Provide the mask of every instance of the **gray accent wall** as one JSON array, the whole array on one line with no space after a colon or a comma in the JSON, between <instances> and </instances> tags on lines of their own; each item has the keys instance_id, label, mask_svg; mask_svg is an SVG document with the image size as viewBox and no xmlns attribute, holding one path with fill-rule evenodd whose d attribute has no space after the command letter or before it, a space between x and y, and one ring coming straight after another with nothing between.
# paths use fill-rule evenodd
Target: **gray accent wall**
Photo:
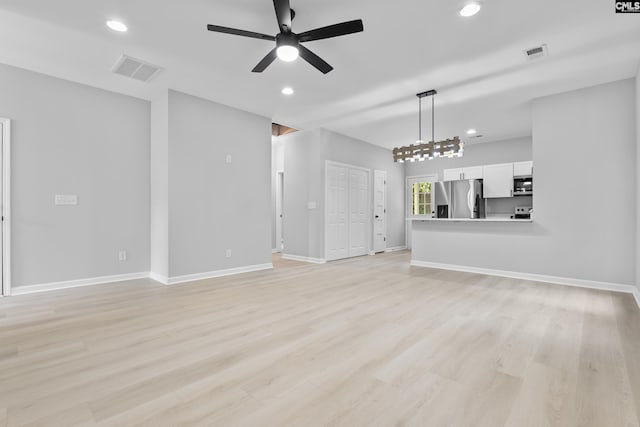
<instances>
[{"instance_id":1,"label":"gray accent wall","mask_svg":"<svg viewBox=\"0 0 640 427\"><path fill-rule=\"evenodd\" d=\"M636 87L633 78L538 99L533 101L533 158L535 170L534 222L529 224L499 223L435 223L423 222L414 224L412 260L560 277L621 284L635 284L636 248Z\"/></svg>"},{"instance_id":2,"label":"gray accent wall","mask_svg":"<svg viewBox=\"0 0 640 427\"><path fill-rule=\"evenodd\" d=\"M169 168L169 277L174 277L271 263L271 123L269 119L176 91L169 91L168 114L169 118L168 160ZM226 249L231 249L232 257L226 258ZM231 164L226 162L227 155L233 156Z\"/></svg>"},{"instance_id":3,"label":"gray accent wall","mask_svg":"<svg viewBox=\"0 0 640 427\"><path fill-rule=\"evenodd\" d=\"M149 175L149 156L150 106L149 102L0 64L0 116L12 119L12 183L12 287L105 276L149 271ZM76 194L80 200L78 206L54 206L55 194ZM120 262L117 254L122 250L127 250L127 261Z\"/></svg>"},{"instance_id":4,"label":"gray accent wall","mask_svg":"<svg viewBox=\"0 0 640 427\"><path fill-rule=\"evenodd\" d=\"M404 215L404 165L394 163L391 151L371 144L323 129L296 132L279 137L278 141L284 145L284 168L285 172L284 205L284 254L320 259L324 259L325 164L327 160L370 169L373 177L373 170L387 171L387 248L405 246ZM314 209L309 208L308 202L316 203Z\"/></svg>"}]
</instances>

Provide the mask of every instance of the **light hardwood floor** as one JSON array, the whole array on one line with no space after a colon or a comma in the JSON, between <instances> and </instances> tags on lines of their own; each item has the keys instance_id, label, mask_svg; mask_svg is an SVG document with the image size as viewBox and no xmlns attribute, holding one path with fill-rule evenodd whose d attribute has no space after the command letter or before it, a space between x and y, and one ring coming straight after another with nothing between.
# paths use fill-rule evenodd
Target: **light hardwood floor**
<instances>
[{"instance_id":1,"label":"light hardwood floor","mask_svg":"<svg viewBox=\"0 0 640 427\"><path fill-rule=\"evenodd\" d=\"M473 274L409 267L409 253L400 252L312 266L276 258L274 270L167 287L145 280L0 299L0 426L135 426L318 426L322 425L367 426L638 426L640 417L640 312L632 296Z\"/></svg>"}]
</instances>

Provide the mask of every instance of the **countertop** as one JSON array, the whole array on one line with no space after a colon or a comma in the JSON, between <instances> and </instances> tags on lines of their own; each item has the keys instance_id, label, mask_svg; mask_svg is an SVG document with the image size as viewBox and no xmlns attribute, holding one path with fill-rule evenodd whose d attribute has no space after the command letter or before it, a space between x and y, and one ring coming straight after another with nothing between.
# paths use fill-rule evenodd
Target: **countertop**
<instances>
[{"instance_id":1,"label":"countertop","mask_svg":"<svg viewBox=\"0 0 640 427\"><path fill-rule=\"evenodd\" d=\"M492 222L525 223L529 223L533 222L533 219L513 219L506 216L495 216L497 217L479 218L406 218L411 221L430 222Z\"/></svg>"}]
</instances>

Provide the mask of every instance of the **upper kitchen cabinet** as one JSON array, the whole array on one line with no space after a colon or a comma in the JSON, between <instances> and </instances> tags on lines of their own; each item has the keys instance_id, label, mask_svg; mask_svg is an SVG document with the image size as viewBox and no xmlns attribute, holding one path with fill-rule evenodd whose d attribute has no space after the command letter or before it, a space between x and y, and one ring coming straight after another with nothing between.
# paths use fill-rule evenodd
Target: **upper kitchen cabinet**
<instances>
[{"instance_id":1,"label":"upper kitchen cabinet","mask_svg":"<svg viewBox=\"0 0 640 427\"><path fill-rule=\"evenodd\" d=\"M513 175L516 177L528 177L533 175L533 161L525 161L521 162L514 162L514 168Z\"/></svg>"},{"instance_id":2,"label":"upper kitchen cabinet","mask_svg":"<svg viewBox=\"0 0 640 427\"><path fill-rule=\"evenodd\" d=\"M453 181L462 180L463 168L456 168L454 169L445 169L443 172L443 181Z\"/></svg>"},{"instance_id":3,"label":"upper kitchen cabinet","mask_svg":"<svg viewBox=\"0 0 640 427\"><path fill-rule=\"evenodd\" d=\"M467 167L463 168L463 179L483 179L484 174L483 173L483 166L477 166L473 167Z\"/></svg>"},{"instance_id":4,"label":"upper kitchen cabinet","mask_svg":"<svg viewBox=\"0 0 640 427\"><path fill-rule=\"evenodd\" d=\"M473 179L483 179L483 166L474 166L476 167L471 167L448 169L443 170L443 181L453 181Z\"/></svg>"},{"instance_id":5,"label":"upper kitchen cabinet","mask_svg":"<svg viewBox=\"0 0 640 427\"><path fill-rule=\"evenodd\" d=\"M514 176L514 163L505 163L503 164L485 165L483 169L483 192L484 198L500 198L511 197L513 196Z\"/></svg>"}]
</instances>

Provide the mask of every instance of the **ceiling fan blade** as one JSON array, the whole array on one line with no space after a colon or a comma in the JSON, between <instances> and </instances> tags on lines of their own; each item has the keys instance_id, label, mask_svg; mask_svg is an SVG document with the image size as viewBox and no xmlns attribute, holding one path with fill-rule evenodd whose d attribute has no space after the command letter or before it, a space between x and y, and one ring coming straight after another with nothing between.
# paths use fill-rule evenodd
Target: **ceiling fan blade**
<instances>
[{"instance_id":1,"label":"ceiling fan blade","mask_svg":"<svg viewBox=\"0 0 640 427\"><path fill-rule=\"evenodd\" d=\"M358 19L315 29L298 34L299 42L305 42L329 38L355 33L364 31L362 20Z\"/></svg>"},{"instance_id":2,"label":"ceiling fan blade","mask_svg":"<svg viewBox=\"0 0 640 427\"><path fill-rule=\"evenodd\" d=\"M269 52L253 69L252 72L259 73L263 72L276 58L277 57L276 48L275 48Z\"/></svg>"},{"instance_id":3,"label":"ceiling fan blade","mask_svg":"<svg viewBox=\"0 0 640 427\"><path fill-rule=\"evenodd\" d=\"M305 60L324 74L326 74L332 70L333 70L333 67L311 51L305 47L301 45L298 46L300 56Z\"/></svg>"},{"instance_id":4,"label":"ceiling fan blade","mask_svg":"<svg viewBox=\"0 0 640 427\"><path fill-rule=\"evenodd\" d=\"M290 0L273 0L274 6L279 27L281 32L291 32L291 21L292 23L291 15Z\"/></svg>"},{"instance_id":5,"label":"ceiling fan blade","mask_svg":"<svg viewBox=\"0 0 640 427\"><path fill-rule=\"evenodd\" d=\"M207 25L207 29L210 31L223 33L241 36L260 39L272 41L276 41L274 36L243 30L220 26L214 25Z\"/></svg>"}]
</instances>

